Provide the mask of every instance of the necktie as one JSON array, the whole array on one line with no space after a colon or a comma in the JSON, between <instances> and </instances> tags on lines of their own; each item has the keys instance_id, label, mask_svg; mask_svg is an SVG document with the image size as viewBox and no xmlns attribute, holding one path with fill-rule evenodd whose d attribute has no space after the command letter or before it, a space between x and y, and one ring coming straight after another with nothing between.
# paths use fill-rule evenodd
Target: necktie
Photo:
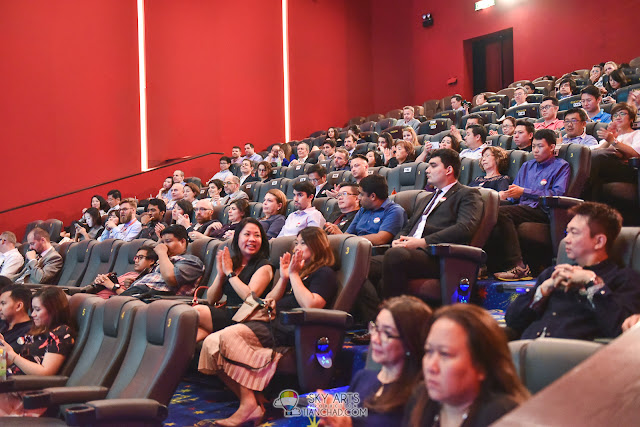
<instances>
[{"instance_id":1,"label":"necktie","mask_svg":"<svg viewBox=\"0 0 640 427\"><path fill-rule=\"evenodd\" d=\"M428 215L434 206L441 192L439 188L434 194L432 198L429 202L425 208L421 217L420 221L416 223L410 234L410 236L421 238L425 227Z\"/></svg>"}]
</instances>

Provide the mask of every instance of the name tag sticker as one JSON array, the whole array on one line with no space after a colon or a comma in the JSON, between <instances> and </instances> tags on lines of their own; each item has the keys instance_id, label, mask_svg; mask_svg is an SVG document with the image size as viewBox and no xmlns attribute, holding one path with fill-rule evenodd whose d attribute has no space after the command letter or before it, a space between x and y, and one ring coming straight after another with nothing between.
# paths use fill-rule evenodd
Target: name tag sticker
<instances>
[{"instance_id":1,"label":"name tag sticker","mask_svg":"<svg viewBox=\"0 0 640 427\"><path fill-rule=\"evenodd\" d=\"M296 170L300 170L301 166L302 165L298 165L297 167L296 165Z\"/></svg>"},{"instance_id":2,"label":"name tag sticker","mask_svg":"<svg viewBox=\"0 0 640 427\"><path fill-rule=\"evenodd\" d=\"M412 168L410 167L405 167L404 169L403 167L403 172L407 173L410 172L411 172Z\"/></svg>"},{"instance_id":3,"label":"name tag sticker","mask_svg":"<svg viewBox=\"0 0 640 427\"><path fill-rule=\"evenodd\" d=\"M276 186L278 184L277 181L272 181L272 186ZM515 160L514 161L515 163Z\"/></svg>"},{"instance_id":4,"label":"name tag sticker","mask_svg":"<svg viewBox=\"0 0 640 427\"><path fill-rule=\"evenodd\" d=\"M378 217L377 217L373 219L373 222L377 224L378 223L380 222L380 218Z\"/></svg>"},{"instance_id":5,"label":"name tag sticker","mask_svg":"<svg viewBox=\"0 0 640 427\"><path fill-rule=\"evenodd\" d=\"M542 179L540 182L541 185L544 186L546 185L548 181L546 179Z\"/></svg>"},{"instance_id":6,"label":"name tag sticker","mask_svg":"<svg viewBox=\"0 0 640 427\"><path fill-rule=\"evenodd\" d=\"M338 178L339 174L337 173L336 173L332 175L332 178Z\"/></svg>"}]
</instances>

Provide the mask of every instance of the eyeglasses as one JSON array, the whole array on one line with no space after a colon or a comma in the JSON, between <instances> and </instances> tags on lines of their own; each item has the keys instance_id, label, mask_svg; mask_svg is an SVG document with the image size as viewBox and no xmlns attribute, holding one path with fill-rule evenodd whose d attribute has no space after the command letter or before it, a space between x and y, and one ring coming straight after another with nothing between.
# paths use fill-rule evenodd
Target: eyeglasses
<instances>
[{"instance_id":1,"label":"eyeglasses","mask_svg":"<svg viewBox=\"0 0 640 427\"><path fill-rule=\"evenodd\" d=\"M212 210L214 209L208 208L195 208L194 211L198 212L202 212Z\"/></svg>"},{"instance_id":2,"label":"eyeglasses","mask_svg":"<svg viewBox=\"0 0 640 427\"><path fill-rule=\"evenodd\" d=\"M233 181L226 181L225 180L224 185L229 185L233 184Z\"/></svg>"},{"instance_id":3,"label":"eyeglasses","mask_svg":"<svg viewBox=\"0 0 640 427\"><path fill-rule=\"evenodd\" d=\"M149 257L142 255L136 255L133 257L134 261L136 260L149 259Z\"/></svg>"},{"instance_id":4,"label":"eyeglasses","mask_svg":"<svg viewBox=\"0 0 640 427\"><path fill-rule=\"evenodd\" d=\"M257 168L258 172L266 172L266 169L264 168L258 168L258 170Z\"/></svg>"},{"instance_id":5,"label":"eyeglasses","mask_svg":"<svg viewBox=\"0 0 640 427\"><path fill-rule=\"evenodd\" d=\"M545 111L553 107L553 105L544 105L546 106L541 106L540 109L541 111Z\"/></svg>"},{"instance_id":6,"label":"eyeglasses","mask_svg":"<svg viewBox=\"0 0 640 427\"><path fill-rule=\"evenodd\" d=\"M358 194L355 194L349 193L345 191L346 192L340 192L338 193L338 197L343 196L341 197L352 196L358 196Z\"/></svg>"},{"instance_id":7,"label":"eyeglasses","mask_svg":"<svg viewBox=\"0 0 640 427\"><path fill-rule=\"evenodd\" d=\"M565 119L564 122L566 124L576 125L576 124L581 122L581 120L573 119Z\"/></svg>"},{"instance_id":8,"label":"eyeglasses","mask_svg":"<svg viewBox=\"0 0 640 427\"><path fill-rule=\"evenodd\" d=\"M620 117L628 116L629 114L625 111L619 111L612 115L612 119L613 117L614 119Z\"/></svg>"},{"instance_id":9,"label":"eyeglasses","mask_svg":"<svg viewBox=\"0 0 640 427\"><path fill-rule=\"evenodd\" d=\"M375 334L379 335L380 341L384 344L388 343L392 339L401 339L401 336L396 336L391 334L387 331L378 327L374 321L370 321L368 325L368 330L371 335Z\"/></svg>"}]
</instances>

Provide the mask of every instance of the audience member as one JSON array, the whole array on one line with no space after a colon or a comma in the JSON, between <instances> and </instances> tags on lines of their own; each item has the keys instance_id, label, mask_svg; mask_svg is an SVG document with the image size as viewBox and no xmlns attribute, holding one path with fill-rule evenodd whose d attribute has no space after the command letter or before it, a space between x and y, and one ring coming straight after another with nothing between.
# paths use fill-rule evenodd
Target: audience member
<instances>
[{"instance_id":1,"label":"audience member","mask_svg":"<svg viewBox=\"0 0 640 427\"><path fill-rule=\"evenodd\" d=\"M230 203L227 212L228 218L228 222L224 225L218 221L213 221L205 230L204 235L215 239L226 240L231 238L234 236L234 232L240 222L245 218L249 217L250 212L248 200L243 199L237 199Z\"/></svg>"},{"instance_id":2,"label":"audience member","mask_svg":"<svg viewBox=\"0 0 640 427\"><path fill-rule=\"evenodd\" d=\"M180 225L172 225L162 230L159 242L154 248L154 252L158 255L158 262L151 272L138 279L125 291L120 295L133 296L151 293L152 294L171 295L175 294L184 295L192 294L204 271L204 267L201 260L193 255L186 254L188 243L188 235L186 229Z\"/></svg>"},{"instance_id":3,"label":"audience member","mask_svg":"<svg viewBox=\"0 0 640 427\"><path fill-rule=\"evenodd\" d=\"M483 127L484 125L484 121L480 115L476 114L470 114L467 118L465 125L465 130L468 130L470 127L475 125ZM452 125L450 129L451 130L450 134L453 138L457 140L458 144L462 142L464 138L462 136L460 132L455 125ZM429 145L429 151L431 148L429 143ZM426 147L427 142L424 146Z\"/></svg>"},{"instance_id":4,"label":"audience member","mask_svg":"<svg viewBox=\"0 0 640 427\"><path fill-rule=\"evenodd\" d=\"M227 206L232 202L237 199L244 199L249 200L248 195L244 191L240 190L240 180L237 176L232 176L225 179L224 184L224 190L227 195L221 200L221 206Z\"/></svg>"},{"instance_id":5,"label":"audience member","mask_svg":"<svg viewBox=\"0 0 640 427\"><path fill-rule=\"evenodd\" d=\"M266 161L263 161L258 164L257 169L257 177L259 181L260 182L265 183L269 182L272 178L272 167L270 162Z\"/></svg>"},{"instance_id":6,"label":"audience member","mask_svg":"<svg viewBox=\"0 0 640 427\"><path fill-rule=\"evenodd\" d=\"M516 119L511 116L506 116L503 120L501 126L501 132L503 135L512 136L514 135L516 124ZM493 130L489 131L489 135L499 135L498 131Z\"/></svg>"},{"instance_id":7,"label":"audience member","mask_svg":"<svg viewBox=\"0 0 640 427\"><path fill-rule=\"evenodd\" d=\"M255 423L263 417L265 411L257 402L255 392L263 390L269 383L282 356L277 347L295 345L294 334L295 326L283 325L277 316L275 320L269 323L256 321L235 324L209 336L204 340L198 368L200 372L211 375L216 374L240 399L239 408L231 417L218 421L219 425L240 425L246 423ZM317 227L308 227L300 230L295 242L294 255L286 254L280 259L280 279L264 299L270 307L275 307L276 313L300 307L305 308L323 308L332 304L338 289L336 275L332 268L334 261L334 256L325 233ZM250 368L260 362L261 370Z\"/></svg>"},{"instance_id":8,"label":"audience member","mask_svg":"<svg viewBox=\"0 0 640 427\"><path fill-rule=\"evenodd\" d=\"M355 150L357 145L357 141L356 137L350 134L349 134L345 137L344 142L344 148L347 152L348 154L348 158L352 156Z\"/></svg>"},{"instance_id":9,"label":"audience member","mask_svg":"<svg viewBox=\"0 0 640 427\"><path fill-rule=\"evenodd\" d=\"M186 184L184 171L180 170L175 170L172 177L174 185L175 184L180 184L184 186Z\"/></svg>"},{"instance_id":10,"label":"audience member","mask_svg":"<svg viewBox=\"0 0 640 427\"><path fill-rule=\"evenodd\" d=\"M366 156L368 167L379 167L384 165L383 159L379 152L375 150L371 150L367 151Z\"/></svg>"},{"instance_id":11,"label":"audience member","mask_svg":"<svg viewBox=\"0 0 640 427\"><path fill-rule=\"evenodd\" d=\"M480 222L483 209L481 196L478 189L465 186L458 182L461 165L460 157L455 151L447 149L437 149L432 152L428 160L427 173L428 183L436 188L435 192L418 205L410 221L396 236L392 243L392 247L382 256L373 256L371 262L370 277L373 283L378 283L381 276L383 281L377 293L383 298L400 295L407 291L409 280L415 278L435 278L440 276L438 259L429 256L426 251L427 245L442 243L469 244Z\"/></svg>"},{"instance_id":12,"label":"audience member","mask_svg":"<svg viewBox=\"0 0 640 427\"><path fill-rule=\"evenodd\" d=\"M357 154L351 158L350 164L350 168L352 175L356 182L356 183L360 183L362 179L368 176L368 172L369 166L367 158L361 154Z\"/></svg>"},{"instance_id":13,"label":"audience member","mask_svg":"<svg viewBox=\"0 0 640 427\"><path fill-rule=\"evenodd\" d=\"M177 183L172 186L170 191L171 197L171 199L166 205L167 210L172 210L178 201L184 199L184 186L181 184Z\"/></svg>"},{"instance_id":14,"label":"audience member","mask_svg":"<svg viewBox=\"0 0 640 427\"><path fill-rule=\"evenodd\" d=\"M571 143L585 145L594 148L599 144L594 137L586 133L587 114L583 108L572 108L567 110L564 117L564 123L566 134L562 139L562 144L567 144Z\"/></svg>"},{"instance_id":15,"label":"audience member","mask_svg":"<svg viewBox=\"0 0 640 427\"><path fill-rule=\"evenodd\" d=\"M348 135L352 136L352 139L354 146L361 142L365 142L360 139L361 130L360 128L357 124L353 124L347 127L347 135Z\"/></svg>"},{"instance_id":16,"label":"audience member","mask_svg":"<svg viewBox=\"0 0 640 427\"><path fill-rule=\"evenodd\" d=\"M115 210L120 210L120 204L122 196L120 191L116 189L115 189L108 191L106 200L109 207L109 208L107 212L107 215L111 212Z\"/></svg>"},{"instance_id":17,"label":"audience member","mask_svg":"<svg viewBox=\"0 0 640 427\"><path fill-rule=\"evenodd\" d=\"M475 105L478 106L484 105L488 103L487 100L487 94L483 93L479 93L481 94L476 95L475 100Z\"/></svg>"},{"instance_id":18,"label":"audience member","mask_svg":"<svg viewBox=\"0 0 640 427\"><path fill-rule=\"evenodd\" d=\"M92 196L91 203L91 207L97 208L96 209L100 212L98 213L102 216L106 215L110 208L109 204L107 202L101 195L96 194ZM83 213L85 212L87 208L83 208Z\"/></svg>"},{"instance_id":19,"label":"audience member","mask_svg":"<svg viewBox=\"0 0 640 427\"><path fill-rule=\"evenodd\" d=\"M194 209L196 222L193 224L188 216L182 216L177 219L176 223L185 227L191 238L194 239L192 232L202 233L214 222L213 218L213 207L209 201L205 199L206 200L198 200Z\"/></svg>"},{"instance_id":20,"label":"audience member","mask_svg":"<svg viewBox=\"0 0 640 427\"><path fill-rule=\"evenodd\" d=\"M451 105L451 109L455 111L462 111L463 115L467 113L467 109L466 108L463 104L463 99L461 95L457 94L451 97L450 101Z\"/></svg>"},{"instance_id":21,"label":"audience member","mask_svg":"<svg viewBox=\"0 0 640 427\"><path fill-rule=\"evenodd\" d=\"M396 126L411 127L415 130L417 130L419 125L420 125L420 121L414 118L415 111L414 107L410 106L404 106L403 109L403 118L397 121L395 125Z\"/></svg>"},{"instance_id":22,"label":"audience member","mask_svg":"<svg viewBox=\"0 0 640 427\"><path fill-rule=\"evenodd\" d=\"M195 183L191 182L184 184L184 186L183 199L189 201L187 202L193 203L192 204L194 208L197 201L197 197L198 197L200 193L200 189Z\"/></svg>"},{"instance_id":23,"label":"audience member","mask_svg":"<svg viewBox=\"0 0 640 427\"><path fill-rule=\"evenodd\" d=\"M244 147L245 155L242 159L244 160L246 159L250 160L254 163L258 163L262 161L263 159L261 156L256 153L255 152L255 148L253 144L251 143L245 143Z\"/></svg>"},{"instance_id":24,"label":"audience member","mask_svg":"<svg viewBox=\"0 0 640 427\"><path fill-rule=\"evenodd\" d=\"M475 178L469 185L471 187L478 187L489 188L499 192L506 191L511 183L511 177L502 174L506 171L508 164L508 154L503 148L492 146L485 146L482 151L481 157L479 161L480 166L486 175Z\"/></svg>"},{"instance_id":25,"label":"audience member","mask_svg":"<svg viewBox=\"0 0 640 427\"><path fill-rule=\"evenodd\" d=\"M118 295L124 292L137 280L150 273L157 262L159 258L151 246L142 246L133 258L134 260L134 270L123 274L117 277L116 283L110 279L108 274L99 274L87 290L88 293L94 293L104 299L107 299L114 295Z\"/></svg>"},{"instance_id":26,"label":"audience member","mask_svg":"<svg viewBox=\"0 0 640 427\"><path fill-rule=\"evenodd\" d=\"M296 159L291 160L290 166L295 166L300 164L309 163L313 163L311 158L309 157L310 149L309 145L305 141L300 141L297 145L296 149L297 155Z\"/></svg>"},{"instance_id":27,"label":"audience member","mask_svg":"<svg viewBox=\"0 0 640 427\"><path fill-rule=\"evenodd\" d=\"M322 152L317 159L320 161L328 161L333 160L336 150L336 144L334 140L327 138L324 142L322 146Z\"/></svg>"},{"instance_id":28,"label":"audience member","mask_svg":"<svg viewBox=\"0 0 640 427\"><path fill-rule=\"evenodd\" d=\"M589 81L590 85L592 85L598 88L604 87L603 86L603 74L604 76L603 66L600 64L596 64L594 65L593 65L590 71Z\"/></svg>"},{"instance_id":29,"label":"audience member","mask_svg":"<svg viewBox=\"0 0 640 427\"><path fill-rule=\"evenodd\" d=\"M408 142L412 144L415 147L420 146L416 132L412 127L408 126L408 127L403 128L403 140Z\"/></svg>"},{"instance_id":30,"label":"audience member","mask_svg":"<svg viewBox=\"0 0 640 427\"><path fill-rule=\"evenodd\" d=\"M394 142L393 138L390 133L385 131L381 133L377 142L377 146L378 150L383 154L383 159L384 165L387 165L391 159L394 155Z\"/></svg>"},{"instance_id":31,"label":"audience member","mask_svg":"<svg viewBox=\"0 0 640 427\"><path fill-rule=\"evenodd\" d=\"M221 181L234 174L230 171L231 159L227 156L222 156L219 161L220 171L213 175L213 176L209 181L216 179Z\"/></svg>"},{"instance_id":32,"label":"audience member","mask_svg":"<svg viewBox=\"0 0 640 427\"><path fill-rule=\"evenodd\" d=\"M408 163L414 161L415 157L415 149L413 144L409 142L402 140L398 140L395 146L395 155L388 161L387 167L392 168L396 167L401 164Z\"/></svg>"},{"instance_id":33,"label":"audience member","mask_svg":"<svg viewBox=\"0 0 640 427\"><path fill-rule=\"evenodd\" d=\"M128 198L121 201L120 212L120 224L118 225L108 219L105 225L105 229L102 234L98 239L99 241L103 241L107 239L114 239L123 240L128 242L136 238L142 229L142 224L136 219L137 202L132 198Z\"/></svg>"},{"instance_id":34,"label":"audience member","mask_svg":"<svg viewBox=\"0 0 640 427\"><path fill-rule=\"evenodd\" d=\"M285 155L285 154L280 144L273 144L269 153L264 160L268 162L277 166L288 166L289 162Z\"/></svg>"},{"instance_id":35,"label":"audience member","mask_svg":"<svg viewBox=\"0 0 640 427\"><path fill-rule=\"evenodd\" d=\"M576 89L576 84L574 80L570 77L566 77L561 79L559 83L558 91L556 94L556 99L561 100L572 96Z\"/></svg>"},{"instance_id":36,"label":"audience member","mask_svg":"<svg viewBox=\"0 0 640 427\"><path fill-rule=\"evenodd\" d=\"M18 284L28 283L41 284L54 284L62 268L64 262L61 256L51 244L49 232L41 228L37 227L29 232L27 239L30 249L25 255L25 264L22 270L18 274L14 282Z\"/></svg>"},{"instance_id":37,"label":"audience member","mask_svg":"<svg viewBox=\"0 0 640 427\"><path fill-rule=\"evenodd\" d=\"M603 103L616 103L615 95L616 97L616 91L621 88L629 85L629 80L621 69L618 69L611 72L608 77L607 83L605 83L605 88L607 92L603 98Z\"/></svg>"},{"instance_id":38,"label":"audience member","mask_svg":"<svg viewBox=\"0 0 640 427\"><path fill-rule=\"evenodd\" d=\"M240 180L240 185L251 182L255 182L261 180L253 175L254 165L253 161L248 159L243 159L240 165L240 170L241 174L239 178Z\"/></svg>"},{"instance_id":39,"label":"audience member","mask_svg":"<svg viewBox=\"0 0 640 427\"><path fill-rule=\"evenodd\" d=\"M328 197L327 191L331 191L331 186L327 182L326 176L327 172L325 167L319 164L315 164L309 169L308 174L308 180L315 188L314 198L323 197Z\"/></svg>"},{"instance_id":40,"label":"audience member","mask_svg":"<svg viewBox=\"0 0 640 427\"><path fill-rule=\"evenodd\" d=\"M260 223L269 239L276 238L279 234L285 223L286 218L285 217L287 205L286 195L280 190L276 189L270 189L265 195L263 200L262 207L263 216L259 220Z\"/></svg>"},{"instance_id":41,"label":"audience member","mask_svg":"<svg viewBox=\"0 0 640 427\"><path fill-rule=\"evenodd\" d=\"M524 222L549 223L548 212L540 205L539 196L563 196L567 189L571 172L569 164L564 160L554 156L556 140L554 131L543 129L535 132L532 153L535 158L524 163L520 169L513 184L505 191L499 192L501 200L507 200L517 204L500 206L498 220L487 245L490 259L502 260L507 267L506 271L494 274L497 279L510 281L517 280L531 280L531 273L529 267L524 263L516 226Z\"/></svg>"},{"instance_id":42,"label":"audience member","mask_svg":"<svg viewBox=\"0 0 640 427\"><path fill-rule=\"evenodd\" d=\"M207 199L211 202L212 206L214 207L222 205L222 201L224 192L224 182L218 179L214 179L209 182L208 187Z\"/></svg>"},{"instance_id":43,"label":"audience member","mask_svg":"<svg viewBox=\"0 0 640 427\"><path fill-rule=\"evenodd\" d=\"M519 106L527 103L527 92L524 87L517 87L514 92L514 97L511 103L511 106Z\"/></svg>"},{"instance_id":44,"label":"audience member","mask_svg":"<svg viewBox=\"0 0 640 427\"><path fill-rule=\"evenodd\" d=\"M159 226L163 228L168 226L168 224L164 223L164 218L166 211L166 204L162 199L154 198L155 199L150 199L145 212L141 215L140 220L142 226L143 226L140 232L136 237L136 239L151 239L155 241L158 241L160 231Z\"/></svg>"},{"instance_id":45,"label":"audience member","mask_svg":"<svg viewBox=\"0 0 640 427\"><path fill-rule=\"evenodd\" d=\"M618 69L618 65L613 61L609 61L604 64L604 72L606 76L609 76L611 73L613 71L617 69Z\"/></svg>"},{"instance_id":46,"label":"audience member","mask_svg":"<svg viewBox=\"0 0 640 427\"><path fill-rule=\"evenodd\" d=\"M342 183L337 193L337 203L340 211L332 214L328 219L324 226L324 229L327 234L338 234L345 233L352 222L355 216L358 212L360 208L359 201L359 185L352 183Z\"/></svg>"},{"instance_id":47,"label":"audience member","mask_svg":"<svg viewBox=\"0 0 640 427\"><path fill-rule=\"evenodd\" d=\"M342 140L339 137L339 132L337 128L333 127L332 127L328 129L327 134L327 139L331 139L332 140L338 145L338 142Z\"/></svg>"},{"instance_id":48,"label":"audience member","mask_svg":"<svg viewBox=\"0 0 640 427\"><path fill-rule=\"evenodd\" d=\"M622 217L615 209L600 203L586 202L569 209L573 217L567 227L567 234L564 240L566 253L577 265L561 264L547 269L538 277L535 289L518 297L509 307L506 314L507 325L522 334L522 339L533 339L544 336L591 340L604 337L614 338L621 333L621 327L625 318L640 310L640 275L631 268L620 268L609 256L622 225Z\"/></svg>"},{"instance_id":49,"label":"audience member","mask_svg":"<svg viewBox=\"0 0 640 427\"><path fill-rule=\"evenodd\" d=\"M333 169L334 171L349 170L348 160L349 158L349 154L347 150L343 148L337 148L334 157L334 162L333 160L334 165Z\"/></svg>"},{"instance_id":50,"label":"audience member","mask_svg":"<svg viewBox=\"0 0 640 427\"><path fill-rule=\"evenodd\" d=\"M400 205L395 203L388 198L388 187L386 179L380 175L370 175L363 178L360 182L360 188L359 199L360 209L345 233L354 234L363 237L372 242L373 246L386 244L390 243L394 236L400 232L407 222L407 214Z\"/></svg>"},{"instance_id":51,"label":"audience member","mask_svg":"<svg viewBox=\"0 0 640 427\"><path fill-rule=\"evenodd\" d=\"M24 342L24 338L32 328L33 324L29 315L31 308L31 303L32 295L31 290L21 285L10 285L1 290L0 299L0 319L3 321L0 327L0 337L12 348L14 352L19 352Z\"/></svg>"},{"instance_id":52,"label":"audience member","mask_svg":"<svg viewBox=\"0 0 640 427\"><path fill-rule=\"evenodd\" d=\"M465 149L460 152L460 158L480 159L483 151L486 147L486 139L487 133L485 127L478 125L471 125L466 131L465 138L465 142L468 148Z\"/></svg>"},{"instance_id":53,"label":"audience member","mask_svg":"<svg viewBox=\"0 0 640 427\"><path fill-rule=\"evenodd\" d=\"M534 129L543 129L558 130L562 129L564 125L564 121L557 119L557 114L559 109L559 105L558 101L555 97L545 96L543 100L539 107L541 117L545 121L534 123Z\"/></svg>"},{"instance_id":54,"label":"audience member","mask_svg":"<svg viewBox=\"0 0 640 427\"><path fill-rule=\"evenodd\" d=\"M163 181L162 187L159 191L156 197L156 198L161 199L166 202L167 202L171 199L170 194L170 190L173 184L173 179L170 175L169 177L165 178L164 183Z\"/></svg>"},{"instance_id":55,"label":"audience member","mask_svg":"<svg viewBox=\"0 0 640 427\"><path fill-rule=\"evenodd\" d=\"M182 225L190 223L191 219L193 215L193 205L185 200L180 200L175 206L171 213L171 225L177 224ZM160 232L166 227L163 225L159 225L156 229L157 234L158 232L158 237L160 237Z\"/></svg>"},{"instance_id":56,"label":"audience member","mask_svg":"<svg viewBox=\"0 0 640 427\"><path fill-rule=\"evenodd\" d=\"M522 85L522 86L525 90L528 96L529 95L534 94L536 90L535 84L534 84L531 82L527 82Z\"/></svg>"},{"instance_id":57,"label":"audience member","mask_svg":"<svg viewBox=\"0 0 640 427\"><path fill-rule=\"evenodd\" d=\"M517 121L514 132L512 138L513 143L517 148L519 150L530 152L532 151L532 144L534 136L535 130L534 124L526 120L522 119Z\"/></svg>"},{"instance_id":58,"label":"audience member","mask_svg":"<svg viewBox=\"0 0 640 427\"><path fill-rule=\"evenodd\" d=\"M24 263L24 258L16 247L17 239L14 233L10 231L5 231L0 234L0 275L8 278L12 280L18 275L21 270Z\"/></svg>"},{"instance_id":59,"label":"audience member","mask_svg":"<svg viewBox=\"0 0 640 427\"><path fill-rule=\"evenodd\" d=\"M99 211L95 208L91 207L84 212L83 219L83 224L76 222L75 227L76 231L75 236L75 241L79 241L87 239L95 240L103 233L104 229L102 225L102 218Z\"/></svg>"},{"instance_id":60,"label":"audience member","mask_svg":"<svg viewBox=\"0 0 640 427\"><path fill-rule=\"evenodd\" d=\"M460 151L460 144L458 140L454 138L451 134L447 134L442 137L442 139L439 143L439 144L438 148L445 149L451 149L457 152L458 154Z\"/></svg>"},{"instance_id":61,"label":"audience member","mask_svg":"<svg viewBox=\"0 0 640 427\"><path fill-rule=\"evenodd\" d=\"M240 307L245 299L252 293L261 298L273 279L273 269L269 262L269 242L264 230L258 221L252 218L246 218L238 226L238 230L230 244L216 253L216 277L207 292L207 299L208 305L195 305L199 317L197 337L198 342L203 340L211 333L222 329L235 323L232 318L238 310L229 307ZM226 295L226 307L216 307L223 295Z\"/></svg>"},{"instance_id":62,"label":"audience member","mask_svg":"<svg viewBox=\"0 0 640 427\"><path fill-rule=\"evenodd\" d=\"M504 331L485 309L471 304L458 304L440 308L432 318L422 363L424 383L418 386L407 404L402 425L414 427L426 425L433 426L488 426L526 400L530 395L521 382L513 362Z\"/></svg>"},{"instance_id":63,"label":"audience member","mask_svg":"<svg viewBox=\"0 0 640 427\"><path fill-rule=\"evenodd\" d=\"M581 103L582 107L586 112L590 120L595 122L610 123L611 121L611 115L603 110L600 109L600 105L602 101L602 96L598 88L594 86L587 86L581 90Z\"/></svg>"},{"instance_id":64,"label":"audience member","mask_svg":"<svg viewBox=\"0 0 640 427\"><path fill-rule=\"evenodd\" d=\"M238 146L234 146L232 147L231 156L231 164L238 164L242 161L244 157L241 156L241 148Z\"/></svg>"},{"instance_id":65,"label":"audience member","mask_svg":"<svg viewBox=\"0 0 640 427\"><path fill-rule=\"evenodd\" d=\"M304 228L313 226L322 228L326 221L322 215L312 204L314 198L315 190L314 185L307 181L301 181L293 185L294 199L293 197L295 211L288 215L285 224L277 237L296 235Z\"/></svg>"},{"instance_id":66,"label":"audience member","mask_svg":"<svg viewBox=\"0 0 640 427\"><path fill-rule=\"evenodd\" d=\"M424 345L428 331L427 325L432 314L431 309L419 299L411 296L400 296L383 302L375 322L369 322L368 328L371 335L371 359L382 366L380 370L363 369L357 372L349 385L348 392L357 393L360 399L359 406L368 409L367 417L323 417L323 423L332 426L400 426L404 412L404 406L421 379L421 365L424 354ZM320 391L324 405L332 403L331 395L325 395ZM321 403L319 409L324 409Z\"/></svg>"}]
</instances>

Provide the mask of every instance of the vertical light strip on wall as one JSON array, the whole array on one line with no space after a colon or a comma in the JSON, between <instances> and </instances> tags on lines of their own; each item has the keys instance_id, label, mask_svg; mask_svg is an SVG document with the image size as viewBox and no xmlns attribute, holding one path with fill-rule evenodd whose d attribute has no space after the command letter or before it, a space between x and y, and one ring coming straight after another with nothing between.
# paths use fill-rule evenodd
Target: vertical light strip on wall
<instances>
[{"instance_id":1,"label":"vertical light strip on wall","mask_svg":"<svg viewBox=\"0 0 640 427\"><path fill-rule=\"evenodd\" d=\"M148 160L147 129L147 110L146 87L146 69L145 28L144 0L137 0L138 35L139 70L139 84L140 106L140 132L141 138L140 142L141 164L141 171L145 171L149 169Z\"/></svg>"},{"instance_id":2,"label":"vertical light strip on wall","mask_svg":"<svg viewBox=\"0 0 640 427\"><path fill-rule=\"evenodd\" d=\"M289 64L288 41L288 20L287 16L288 0L282 0L282 19L283 41L283 64L284 86L284 110L285 132L285 142L290 141L291 139L290 106L290 97L289 74Z\"/></svg>"}]
</instances>

